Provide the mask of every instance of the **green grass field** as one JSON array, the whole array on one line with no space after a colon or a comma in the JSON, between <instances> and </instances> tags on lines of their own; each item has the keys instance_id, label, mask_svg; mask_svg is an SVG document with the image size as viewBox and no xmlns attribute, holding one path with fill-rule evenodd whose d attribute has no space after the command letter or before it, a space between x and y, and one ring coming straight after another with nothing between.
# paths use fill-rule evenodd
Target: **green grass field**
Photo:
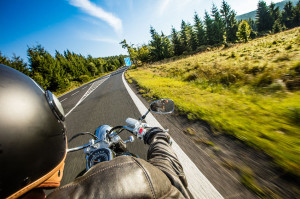
<instances>
[{"instance_id":1,"label":"green grass field","mask_svg":"<svg viewBox=\"0 0 300 199\"><path fill-rule=\"evenodd\" d=\"M214 49L209 49L205 52L186 58L147 65L128 71L127 78L135 80L141 88L145 96L153 98L170 98L174 100L178 111L192 120L202 119L208 121L214 129L220 132L230 134L250 145L270 155L278 165L288 172L300 177L300 53L300 27L291 30L251 41L245 44L237 44L229 48L222 47Z\"/></svg>"}]
</instances>

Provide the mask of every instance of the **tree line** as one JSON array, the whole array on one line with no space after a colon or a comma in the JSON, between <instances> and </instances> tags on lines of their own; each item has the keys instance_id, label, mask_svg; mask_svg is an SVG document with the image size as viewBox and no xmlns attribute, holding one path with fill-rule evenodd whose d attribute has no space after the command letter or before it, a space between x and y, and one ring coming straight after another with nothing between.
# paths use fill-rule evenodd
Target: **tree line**
<instances>
[{"instance_id":1,"label":"tree line","mask_svg":"<svg viewBox=\"0 0 300 199\"><path fill-rule=\"evenodd\" d=\"M223 0L219 10L215 4L213 4L210 14L206 10L203 20L202 20L195 11L194 16L194 24L182 20L181 24L181 28L178 32L172 25L171 36L166 36L163 32L159 33L151 26L150 29L151 39L149 43L139 46L133 45L129 45L125 39L120 43L124 49L127 49L131 59L135 64L151 62L182 55L188 55L206 50L208 46L216 46L224 44L239 42L241 41L246 42L250 39L254 39L255 37L278 32L295 27L300 26L300 0L298 2L295 7L290 1L286 3L282 12L273 2L268 6L264 0L259 1L255 20L251 19L238 21L236 19L236 13L225 0Z\"/></svg>"},{"instance_id":2,"label":"tree line","mask_svg":"<svg viewBox=\"0 0 300 199\"><path fill-rule=\"evenodd\" d=\"M126 56L122 55L100 58L93 58L90 54L86 57L67 50L62 53L56 51L54 57L40 45L27 48L28 63L24 62L24 60L14 54L12 58L5 57L0 51L0 63L11 67L20 71L29 76L33 79L46 90L50 90L54 92L62 92L66 90L71 86L71 82L76 82L83 83L88 81L92 78L107 72L115 70L125 64L124 59Z\"/></svg>"}]
</instances>

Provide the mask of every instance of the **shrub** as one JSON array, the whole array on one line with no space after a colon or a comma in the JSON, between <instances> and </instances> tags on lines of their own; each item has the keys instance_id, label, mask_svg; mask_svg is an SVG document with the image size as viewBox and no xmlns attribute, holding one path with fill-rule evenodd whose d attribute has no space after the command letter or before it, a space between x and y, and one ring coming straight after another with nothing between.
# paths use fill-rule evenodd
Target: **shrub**
<instances>
[{"instance_id":1,"label":"shrub","mask_svg":"<svg viewBox=\"0 0 300 199\"><path fill-rule=\"evenodd\" d=\"M184 78L185 81L193 81L197 79L198 78L198 74L195 72L191 72L187 74Z\"/></svg>"},{"instance_id":2,"label":"shrub","mask_svg":"<svg viewBox=\"0 0 300 199\"><path fill-rule=\"evenodd\" d=\"M292 44L288 45L285 49L288 50L292 49Z\"/></svg>"},{"instance_id":3,"label":"shrub","mask_svg":"<svg viewBox=\"0 0 300 199\"><path fill-rule=\"evenodd\" d=\"M228 73L223 75L222 76L220 79L220 83L224 85L229 86L231 84L236 82L237 80L237 76L236 74Z\"/></svg>"},{"instance_id":4,"label":"shrub","mask_svg":"<svg viewBox=\"0 0 300 199\"><path fill-rule=\"evenodd\" d=\"M288 55L286 54L282 55L281 55L277 57L274 61L275 62L289 61L290 59Z\"/></svg>"},{"instance_id":5,"label":"shrub","mask_svg":"<svg viewBox=\"0 0 300 199\"><path fill-rule=\"evenodd\" d=\"M275 82L268 86L268 90L272 91L273 92L280 91L285 89L285 85L283 81L279 79L278 78Z\"/></svg>"},{"instance_id":6,"label":"shrub","mask_svg":"<svg viewBox=\"0 0 300 199\"><path fill-rule=\"evenodd\" d=\"M294 123L300 125L300 107L290 107L289 110L289 116Z\"/></svg>"},{"instance_id":7,"label":"shrub","mask_svg":"<svg viewBox=\"0 0 300 199\"><path fill-rule=\"evenodd\" d=\"M82 83L84 83L89 81L89 76L87 75L82 75L77 79Z\"/></svg>"},{"instance_id":8,"label":"shrub","mask_svg":"<svg viewBox=\"0 0 300 199\"><path fill-rule=\"evenodd\" d=\"M146 94L148 92L146 90L142 89L140 89L139 92L139 94Z\"/></svg>"},{"instance_id":9,"label":"shrub","mask_svg":"<svg viewBox=\"0 0 300 199\"><path fill-rule=\"evenodd\" d=\"M286 81L286 87L290 90L300 90L300 77L296 77L295 79L291 79Z\"/></svg>"},{"instance_id":10,"label":"shrub","mask_svg":"<svg viewBox=\"0 0 300 199\"><path fill-rule=\"evenodd\" d=\"M246 74L251 74L255 76L256 75L259 73L263 72L266 68L267 67L263 66L253 65L255 66L245 67L244 66L244 70Z\"/></svg>"},{"instance_id":11,"label":"shrub","mask_svg":"<svg viewBox=\"0 0 300 199\"><path fill-rule=\"evenodd\" d=\"M293 68L298 76L299 74L300 76L300 62L297 62Z\"/></svg>"},{"instance_id":12,"label":"shrub","mask_svg":"<svg viewBox=\"0 0 300 199\"><path fill-rule=\"evenodd\" d=\"M257 36L257 32L252 30L250 34L250 38L253 39L255 39Z\"/></svg>"},{"instance_id":13,"label":"shrub","mask_svg":"<svg viewBox=\"0 0 300 199\"><path fill-rule=\"evenodd\" d=\"M256 81L255 84L256 86L261 87L265 87L270 85L271 83L272 85L273 79L273 78L270 73L266 72L260 75L259 76Z\"/></svg>"},{"instance_id":14,"label":"shrub","mask_svg":"<svg viewBox=\"0 0 300 199\"><path fill-rule=\"evenodd\" d=\"M236 56L235 52L232 52L230 56L227 58L236 58Z\"/></svg>"}]
</instances>

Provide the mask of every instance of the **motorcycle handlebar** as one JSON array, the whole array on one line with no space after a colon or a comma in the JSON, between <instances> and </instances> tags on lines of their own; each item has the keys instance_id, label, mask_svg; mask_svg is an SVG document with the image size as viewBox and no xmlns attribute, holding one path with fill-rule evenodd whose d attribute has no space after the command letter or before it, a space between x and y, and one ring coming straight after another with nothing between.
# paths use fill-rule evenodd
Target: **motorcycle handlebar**
<instances>
[{"instance_id":1,"label":"motorcycle handlebar","mask_svg":"<svg viewBox=\"0 0 300 199\"><path fill-rule=\"evenodd\" d=\"M67 149L67 154L68 152L72 152L76 151L81 150L90 146L92 145L89 143L81 146L80 146L69 149ZM122 126L120 127L129 131L133 134L136 135L136 133L134 133L134 129L127 126ZM111 137L115 136L115 133L114 133L109 136Z\"/></svg>"},{"instance_id":2,"label":"motorcycle handlebar","mask_svg":"<svg viewBox=\"0 0 300 199\"><path fill-rule=\"evenodd\" d=\"M90 143L88 144L76 147L69 149L67 149L67 153L70 152L76 151L86 148L90 146Z\"/></svg>"},{"instance_id":3,"label":"motorcycle handlebar","mask_svg":"<svg viewBox=\"0 0 300 199\"><path fill-rule=\"evenodd\" d=\"M135 135L137 135L134 133L134 129L130 127L126 126L123 126L123 128L129 131Z\"/></svg>"}]
</instances>

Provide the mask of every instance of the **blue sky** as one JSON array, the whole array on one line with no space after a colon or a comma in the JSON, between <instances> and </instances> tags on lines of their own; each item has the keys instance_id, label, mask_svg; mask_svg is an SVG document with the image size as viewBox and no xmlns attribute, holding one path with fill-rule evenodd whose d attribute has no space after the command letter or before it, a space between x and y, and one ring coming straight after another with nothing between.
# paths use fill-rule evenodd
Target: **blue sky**
<instances>
[{"instance_id":1,"label":"blue sky","mask_svg":"<svg viewBox=\"0 0 300 199\"><path fill-rule=\"evenodd\" d=\"M121 48L120 41L126 39L128 43L137 44L149 43L150 37L149 29L151 24L158 32L163 31L166 36L170 34L172 25L179 31L181 19L193 23L193 17L195 10L202 19L206 10L210 11L214 2L220 9L221 0L117 0L1 0L0 3L0 51L6 56L11 57L14 53L27 61L26 51L28 46L40 44L49 52L54 55L56 50L62 53L66 49L86 56L90 54L94 57L102 57L123 54L128 54L125 50ZM258 0L228 0L229 5L239 14L243 14L256 9ZM266 0L268 5L272 0ZM278 2L281 0L273 0L273 2Z\"/></svg>"}]
</instances>

